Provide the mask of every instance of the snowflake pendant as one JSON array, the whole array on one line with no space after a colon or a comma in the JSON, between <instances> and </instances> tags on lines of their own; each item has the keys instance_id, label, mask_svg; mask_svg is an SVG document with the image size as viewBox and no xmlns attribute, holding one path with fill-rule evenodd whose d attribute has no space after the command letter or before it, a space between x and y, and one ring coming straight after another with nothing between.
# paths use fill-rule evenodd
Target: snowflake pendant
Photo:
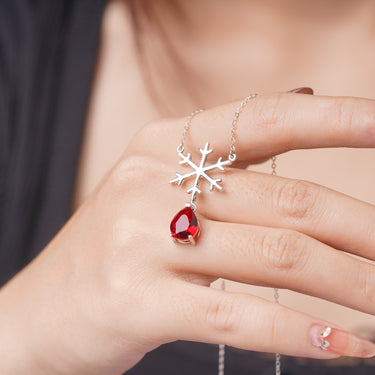
<instances>
[{"instance_id":1,"label":"snowflake pendant","mask_svg":"<svg viewBox=\"0 0 375 375\"><path fill-rule=\"evenodd\" d=\"M196 206L194 202L197 194L201 194L202 192L199 188L199 182L202 177L210 183L210 191L212 191L214 187L220 190L224 189L218 184L221 182L221 178L215 179L210 177L207 172L214 169L218 169L224 172L224 166L232 163L232 160L227 160L223 161L221 156L215 164L205 166L207 155L214 151L209 148L209 143L206 141L204 149L200 148L201 158L199 166L190 160L192 154L188 153L186 157L181 151L177 151L182 160L178 163L182 165L186 164L193 168L193 171L185 174L176 173L177 177L169 181L171 183L178 183L179 186L187 179L194 176L195 178L193 185L186 192L191 194L190 202L186 204L186 207L177 213L170 225L171 236L176 242L184 243L195 244L195 240L199 235L200 232L199 223L194 212L196 210Z\"/></svg>"}]
</instances>

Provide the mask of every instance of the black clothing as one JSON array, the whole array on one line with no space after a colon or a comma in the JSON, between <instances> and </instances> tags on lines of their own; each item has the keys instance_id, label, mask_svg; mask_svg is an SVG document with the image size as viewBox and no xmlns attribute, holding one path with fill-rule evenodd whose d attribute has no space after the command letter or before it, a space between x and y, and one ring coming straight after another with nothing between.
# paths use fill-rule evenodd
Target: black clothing
<instances>
[{"instance_id":1,"label":"black clothing","mask_svg":"<svg viewBox=\"0 0 375 375\"><path fill-rule=\"evenodd\" d=\"M77 165L98 48L102 13L105 6L106 0L0 0L0 287L37 254L57 232L70 216L72 195ZM160 374L166 375L217 374L217 346L179 341L161 347L148 354L142 361L126 374L133 375ZM362 375L375 373L374 360L353 360L354 366L335 367L319 360L295 359L282 356L283 374L330 374L351 374ZM265 375L274 373L274 355L248 352L227 347L226 374L247 374Z\"/></svg>"},{"instance_id":2,"label":"black clothing","mask_svg":"<svg viewBox=\"0 0 375 375\"><path fill-rule=\"evenodd\" d=\"M68 219L71 211L71 202L83 127L96 57L102 11L105 5L104 0L55 1L0 0L0 286L4 283L40 251Z\"/></svg>"}]
</instances>

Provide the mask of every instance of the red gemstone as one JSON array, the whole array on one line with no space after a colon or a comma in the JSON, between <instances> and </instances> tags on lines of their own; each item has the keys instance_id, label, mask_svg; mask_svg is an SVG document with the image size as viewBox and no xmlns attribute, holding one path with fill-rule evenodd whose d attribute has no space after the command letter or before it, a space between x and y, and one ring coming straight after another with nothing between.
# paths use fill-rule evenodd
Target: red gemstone
<instances>
[{"instance_id":1,"label":"red gemstone","mask_svg":"<svg viewBox=\"0 0 375 375\"><path fill-rule=\"evenodd\" d=\"M171 222L170 227L171 234L173 238L179 242L187 243L191 243L191 236L193 240L195 238L199 235L199 226L197 218L194 212L191 207L185 207L177 213Z\"/></svg>"}]
</instances>

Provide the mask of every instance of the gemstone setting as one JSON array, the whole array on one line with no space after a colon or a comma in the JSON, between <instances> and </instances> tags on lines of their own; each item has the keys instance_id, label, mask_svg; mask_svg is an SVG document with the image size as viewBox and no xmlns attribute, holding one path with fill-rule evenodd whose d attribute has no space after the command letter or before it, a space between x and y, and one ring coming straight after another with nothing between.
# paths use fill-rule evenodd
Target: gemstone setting
<instances>
[{"instance_id":1,"label":"gemstone setting","mask_svg":"<svg viewBox=\"0 0 375 375\"><path fill-rule=\"evenodd\" d=\"M200 235L200 229L198 220L193 210L190 206L186 206L175 215L170 224L170 234L173 239L177 242L187 244L195 244L195 239Z\"/></svg>"}]
</instances>

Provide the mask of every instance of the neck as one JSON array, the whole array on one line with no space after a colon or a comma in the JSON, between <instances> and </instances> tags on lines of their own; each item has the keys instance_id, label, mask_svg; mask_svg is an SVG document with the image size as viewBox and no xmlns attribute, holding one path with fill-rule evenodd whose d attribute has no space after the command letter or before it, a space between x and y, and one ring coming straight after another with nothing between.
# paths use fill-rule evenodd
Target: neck
<instances>
[{"instance_id":1,"label":"neck","mask_svg":"<svg viewBox=\"0 0 375 375\"><path fill-rule=\"evenodd\" d=\"M286 89L296 79L297 84L318 82L320 77L327 72L323 68L320 72L317 67L326 67L330 71L335 63L341 65L373 48L374 30L375 0L193 0L162 0L155 2L144 0L148 7L152 7L151 22L155 18L163 30L173 53L174 62L167 54L160 54L161 49L155 41L160 34L149 32L154 37L144 50L151 55L150 61L160 63L151 65L150 70L160 69L151 77L156 77L155 87L164 87L171 92L180 92L182 87L191 91L197 105L205 107L227 101L246 93L249 87L256 91ZM175 71L182 74L173 78ZM174 106L177 99L172 94ZM185 108L185 99L181 105Z\"/></svg>"}]
</instances>

